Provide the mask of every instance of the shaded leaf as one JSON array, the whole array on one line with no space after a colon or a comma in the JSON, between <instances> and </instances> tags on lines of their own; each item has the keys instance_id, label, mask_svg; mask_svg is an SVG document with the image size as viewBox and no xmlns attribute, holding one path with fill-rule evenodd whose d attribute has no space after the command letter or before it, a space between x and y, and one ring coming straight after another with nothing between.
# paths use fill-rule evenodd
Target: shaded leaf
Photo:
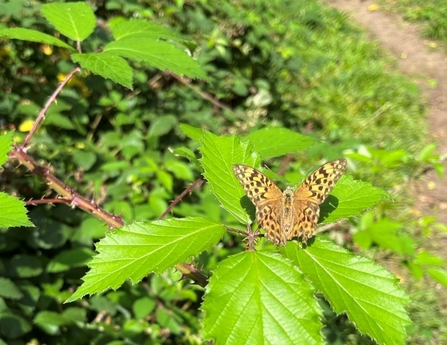
<instances>
[{"instance_id":1,"label":"shaded leaf","mask_svg":"<svg viewBox=\"0 0 447 345\"><path fill-rule=\"evenodd\" d=\"M126 60L117 55L104 52L100 53L78 54L72 54L71 57L73 61L79 63L81 67L86 69L95 74L111 80L132 90L132 79L133 73L132 69L126 61Z\"/></svg>"},{"instance_id":2,"label":"shaded leaf","mask_svg":"<svg viewBox=\"0 0 447 345\"><path fill-rule=\"evenodd\" d=\"M21 28L9 28L0 30L0 36L5 36L12 39L18 39L26 41L36 42L60 47L65 48L71 50L75 50L71 46L64 42L52 36L42 33L38 31L29 29Z\"/></svg>"},{"instance_id":3,"label":"shaded leaf","mask_svg":"<svg viewBox=\"0 0 447 345\"><path fill-rule=\"evenodd\" d=\"M16 286L12 280L6 278L0 277L0 296L3 297L10 299L18 299L22 298L23 295L19 288Z\"/></svg>"}]
</instances>

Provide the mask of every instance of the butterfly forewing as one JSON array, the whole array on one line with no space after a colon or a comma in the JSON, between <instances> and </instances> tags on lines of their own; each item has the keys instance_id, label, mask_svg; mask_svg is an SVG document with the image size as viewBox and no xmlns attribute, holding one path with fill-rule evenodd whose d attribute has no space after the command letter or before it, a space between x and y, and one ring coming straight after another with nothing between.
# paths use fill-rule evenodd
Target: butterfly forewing
<instances>
[{"instance_id":1,"label":"butterfly forewing","mask_svg":"<svg viewBox=\"0 0 447 345\"><path fill-rule=\"evenodd\" d=\"M332 190L337 182L343 174L347 163L345 159L339 159L326 163L308 176L296 190L294 197L295 200L307 200L316 202L318 205L324 202L324 201Z\"/></svg>"},{"instance_id":2,"label":"butterfly forewing","mask_svg":"<svg viewBox=\"0 0 447 345\"><path fill-rule=\"evenodd\" d=\"M296 190L294 196L295 213L296 219L294 223L294 229L289 234L288 239L298 236L304 242L314 234L319 217L320 210L319 205L323 203L333 189L336 183L343 174L347 163L345 159L340 159L326 163L308 176Z\"/></svg>"}]
</instances>

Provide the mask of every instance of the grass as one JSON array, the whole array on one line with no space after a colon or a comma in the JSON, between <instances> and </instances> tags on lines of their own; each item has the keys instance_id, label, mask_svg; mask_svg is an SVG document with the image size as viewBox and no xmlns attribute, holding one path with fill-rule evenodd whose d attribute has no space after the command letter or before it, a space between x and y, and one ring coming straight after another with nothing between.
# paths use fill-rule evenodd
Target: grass
<instances>
[{"instance_id":1,"label":"grass","mask_svg":"<svg viewBox=\"0 0 447 345\"><path fill-rule=\"evenodd\" d=\"M447 42L447 2L444 0L433 0L429 1L421 0L380 0L380 2L386 10L399 13L403 15L404 19L410 22L415 22L423 24L422 34L427 38Z\"/></svg>"}]
</instances>

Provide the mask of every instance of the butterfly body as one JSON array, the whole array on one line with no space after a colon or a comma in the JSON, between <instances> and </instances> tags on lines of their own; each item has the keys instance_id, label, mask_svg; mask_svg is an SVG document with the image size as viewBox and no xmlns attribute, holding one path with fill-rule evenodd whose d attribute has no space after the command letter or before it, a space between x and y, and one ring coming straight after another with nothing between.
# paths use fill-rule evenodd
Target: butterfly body
<instances>
[{"instance_id":1,"label":"butterfly body","mask_svg":"<svg viewBox=\"0 0 447 345\"><path fill-rule=\"evenodd\" d=\"M275 244L284 246L288 240L298 236L304 242L314 234L319 217L319 205L323 203L346 168L346 159L339 159L325 164L307 177L300 186L295 189L288 187L283 192L266 176L254 168L243 165L234 165L233 170L235 175L244 189L248 197L256 207L256 217L260 226L266 231L266 237Z\"/></svg>"}]
</instances>

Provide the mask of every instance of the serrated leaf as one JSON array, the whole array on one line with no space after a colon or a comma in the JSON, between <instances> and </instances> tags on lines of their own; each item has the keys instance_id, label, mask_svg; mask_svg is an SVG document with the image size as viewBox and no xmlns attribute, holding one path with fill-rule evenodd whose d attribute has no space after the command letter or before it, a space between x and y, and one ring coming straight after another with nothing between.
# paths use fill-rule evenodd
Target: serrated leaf
<instances>
[{"instance_id":1,"label":"serrated leaf","mask_svg":"<svg viewBox=\"0 0 447 345\"><path fill-rule=\"evenodd\" d=\"M320 207L320 221L327 223L328 222L332 222L338 219L345 218L358 215L362 212L372 207L386 197L387 193L381 189L377 188L366 182L354 180L351 176L343 176L338 182L328 198Z\"/></svg>"},{"instance_id":2,"label":"serrated leaf","mask_svg":"<svg viewBox=\"0 0 447 345\"><path fill-rule=\"evenodd\" d=\"M73 61L79 63L81 67L86 69L97 75L101 76L104 78L109 79L130 89L132 89L132 79L133 73L132 69L124 59L117 55L109 53L101 52L102 53L79 54L72 54L71 57Z\"/></svg>"},{"instance_id":3,"label":"serrated leaf","mask_svg":"<svg viewBox=\"0 0 447 345\"><path fill-rule=\"evenodd\" d=\"M71 2L67 3L53 3L42 5L41 12L45 17L60 33L69 38L76 41L81 41L88 37L94 30L96 23L96 19L92 8L86 4L81 2Z\"/></svg>"},{"instance_id":4,"label":"serrated leaf","mask_svg":"<svg viewBox=\"0 0 447 345\"><path fill-rule=\"evenodd\" d=\"M74 48L62 41L54 37L38 31L29 29L21 28L9 28L0 30L0 36L5 36L11 39L18 39L26 41L36 42L65 48L70 50L74 50Z\"/></svg>"},{"instance_id":5,"label":"serrated leaf","mask_svg":"<svg viewBox=\"0 0 447 345\"><path fill-rule=\"evenodd\" d=\"M1 297L9 299L18 299L22 298L23 295L19 288L16 286L12 280L6 278L0 277L0 297Z\"/></svg>"},{"instance_id":6,"label":"serrated leaf","mask_svg":"<svg viewBox=\"0 0 447 345\"><path fill-rule=\"evenodd\" d=\"M238 220L243 223L249 223L250 219L241 204L241 199L245 194L239 183L233 173L233 164L245 164L253 166L259 165L260 161L257 155L253 153L251 144L249 142L241 143L238 137L233 136L229 137L221 136L217 136L209 132L205 132L201 140L202 145L200 149L202 156L200 160L204 170L203 175L209 183L215 195L223 207Z\"/></svg>"},{"instance_id":7,"label":"serrated leaf","mask_svg":"<svg viewBox=\"0 0 447 345\"><path fill-rule=\"evenodd\" d=\"M0 136L0 166L4 164L8 159L8 154L11 150L13 142L13 137L14 133L15 132L11 131L1 135Z\"/></svg>"},{"instance_id":8,"label":"serrated leaf","mask_svg":"<svg viewBox=\"0 0 447 345\"><path fill-rule=\"evenodd\" d=\"M369 259L355 255L329 241L315 237L315 241L305 249L301 249L296 242L289 242L287 246L281 249L283 253L297 264L317 289L322 292L331 303L334 310L338 313L346 312L351 320L361 332L369 335L380 344L405 344L406 328L411 322L404 308L409 303L409 299L394 276L385 269Z\"/></svg>"},{"instance_id":9,"label":"serrated leaf","mask_svg":"<svg viewBox=\"0 0 447 345\"><path fill-rule=\"evenodd\" d=\"M255 150L263 159L273 157L281 156L286 154L304 150L315 144L316 140L311 137L302 135L285 128L273 127L271 128L266 128L259 130L253 132L243 138L242 141L249 140L252 144Z\"/></svg>"},{"instance_id":10,"label":"serrated leaf","mask_svg":"<svg viewBox=\"0 0 447 345\"><path fill-rule=\"evenodd\" d=\"M226 230L222 224L205 218L197 217L192 218L162 220L150 222L137 222L109 232L96 246L98 253L89 264L90 270L83 279L84 283L66 302L73 301L87 294L99 293L109 289L116 289L123 284L126 279L130 279L134 283L138 282L145 276L152 272L161 273L166 269L174 265L200 253L218 242Z\"/></svg>"},{"instance_id":11,"label":"serrated leaf","mask_svg":"<svg viewBox=\"0 0 447 345\"><path fill-rule=\"evenodd\" d=\"M185 52L181 50L169 43L148 38L135 38L131 37L126 39L109 43L104 47L104 51L124 57L145 62L164 71L169 70L181 76L185 75L191 78L196 78L207 79L205 72L201 69L200 65Z\"/></svg>"},{"instance_id":12,"label":"serrated leaf","mask_svg":"<svg viewBox=\"0 0 447 345\"><path fill-rule=\"evenodd\" d=\"M183 40L180 36L167 28L147 20L135 19L120 22L112 27L113 36L117 41L122 39L126 39L130 37L139 38L137 37L145 38L149 38L156 39L161 38L170 39L178 41Z\"/></svg>"},{"instance_id":13,"label":"serrated leaf","mask_svg":"<svg viewBox=\"0 0 447 345\"><path fill-rule=\"evenodd\" d=\"M6 194L0 191L0 228L5 228L23 226L32 227L35 225L30 222L27 216L27 210L25 207L25 203L15 197Z\"/></svg>"},{"instance_id":14,"label":"serrated leaf","mask_svg":"<svg viewBox=\"0 0 447 345\"><path fill-rule=\"evenodd\" d=\"M280 255L268 252L256 252L248 251L230 257L221 262L214 272L207 287L202 308L204 312L204 339L214 339L216 344L324 344L320 330L322 326L319 319L322 313L313 295L313 289L298 270Z\"/></svg>"}]
</instances>

